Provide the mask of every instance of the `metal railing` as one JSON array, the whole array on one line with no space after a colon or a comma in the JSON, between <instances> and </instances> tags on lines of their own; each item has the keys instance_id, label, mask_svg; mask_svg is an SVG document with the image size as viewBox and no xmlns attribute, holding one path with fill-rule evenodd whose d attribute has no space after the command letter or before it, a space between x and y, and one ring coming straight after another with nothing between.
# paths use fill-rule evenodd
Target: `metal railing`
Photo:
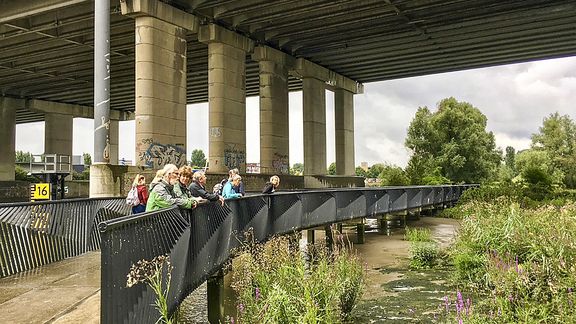
<instances>
[{"instance_id":1,"label":"metal railing","mask_svg":"<svg viewBox=\"0 0 576 324\"><path fill-rule=\"evenodd\" d=\"M100 235L97 226L100 222L108 220L131 213L130 206L126 205L124 199L116 198L109 199L81 199L45 202L0 204L0 278L34 268L100 248Z\"/></svg>"},{"instance_id":2,"label":"metal railing","mask_svg":"<svg viewBox=\"0 0 576 324\"><path fill-rule=\"evenodd\" d=\"M142 284L127 288L126 281L131 264L143 259L151 260L155 256L166 254L170 255L173 270L168 299L170 310L174 311L184 298L220 268L231 256L232 250L240 246L245 231L252 229L255 240L262 241L271 236L348 220L429 207L441 207L456 202L463 191L475 185L457 185L453 186L433 186L341 189L261 195L226 201L225 207L216 202L201 206L191 211L182 210L175 207L154 212L108 220L100 224L102 240L101 251L102 262L101 323L154 323L159 316L153 306L155 297L151 289Z\"/></svg>"}]
</instances>

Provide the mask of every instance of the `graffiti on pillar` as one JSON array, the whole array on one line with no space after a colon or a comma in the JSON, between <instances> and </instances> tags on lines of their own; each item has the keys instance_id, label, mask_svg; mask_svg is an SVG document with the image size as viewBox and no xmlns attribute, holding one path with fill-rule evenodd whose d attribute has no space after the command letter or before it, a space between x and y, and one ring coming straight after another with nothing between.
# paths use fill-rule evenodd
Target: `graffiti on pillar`
<instances>
[{"instance_id":1,"label":"graffiti on pillar","mask_svg":"<svg viewBox=\"0 0 576 324\"><path fill-rule=\"evenodd\" d=\"M245 151L236 149L234 146L232 146L224 150L224 164L228 169L239 168L241 167L241 165L246 163L246 155Z\"/></svg>"},{"instance_id":2,"label":"graffiti on pillar","mask_svg":"<svg viewBox=\"0 0 576 324\"><path fill-rule=\"evenodd\" d=\"M272 167L274 171L274 172L282 174L288 174L289 172L289 164L288 157L287 155L283 155L276 153L275 152L273 158L272 163Z\"/></svg>"},{"instance_id":3,"label":"graffiti on pillar","mask_svg":"<svg viewBox=\"0 0 576 324\"><path fill-rule=\"evenodd\" d=\"M217 138L222 136L222 132L220 127L213 127L209 129L209 133L210 137L214 137Z\"/></svg>"},{"instance_id":4,"label":"graffiti on pillar","mask_svg":"<svg viewBox=\"0 0 576 324\"><path fill-rule=\"evenodd\" d=\"M103 151L103 157L104 161L108 161L109 163L110 157L110 139L108 135L106 137L106 144Z\"/></svg>"},{"instance_id":5,"label":"graffiti on pillar","mask_svg":"<svg viewBox=\"0 0 576 324\"><path fill-rule=\"evenodd\" d=\"M186 161L185 151L181 145L164 144L152 142L152 139L143 139L138 147L148 147L144 150L140 150L138 155L139 165L144 165L155 169L159 169L170 163L179 166L185 165Z\"/></svg>"}]
</instances>

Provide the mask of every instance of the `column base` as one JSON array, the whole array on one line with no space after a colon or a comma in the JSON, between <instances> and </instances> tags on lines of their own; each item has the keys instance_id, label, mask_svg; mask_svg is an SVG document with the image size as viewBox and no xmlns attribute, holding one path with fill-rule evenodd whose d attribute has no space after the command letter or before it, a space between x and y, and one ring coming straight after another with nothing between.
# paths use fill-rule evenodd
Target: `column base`
<instances>
[{"instance_id":1,"label":"column base","mask_svg":"<svg viewBox=\"0 0 576 324\"><path fill-rule=\"evenodd\" d=\"M111 197L119 197L123 196L122 192L122 188L125 181L125 176L128 170L128 166L113 165L107 164L94 164L90 166L90 198Z\"/></svg>"}]
</instances>

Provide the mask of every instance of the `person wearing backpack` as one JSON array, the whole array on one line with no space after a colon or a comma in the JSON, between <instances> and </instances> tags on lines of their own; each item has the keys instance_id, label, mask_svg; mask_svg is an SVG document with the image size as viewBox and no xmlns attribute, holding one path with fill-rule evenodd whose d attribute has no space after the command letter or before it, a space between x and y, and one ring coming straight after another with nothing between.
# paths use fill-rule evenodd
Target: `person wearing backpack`
<instances>
[{"instance_id":1,"label":"person wearing backpack","mask_svg":"<svg viewBox=\"0 0 576 324\"><path fill-rule=\"evenodd\" d=\"M132 186L127 198L126 197L126 202L132 206L132 213L135 214L140 213L145 211L148 198L148 192L146 184L145 178L142 174L137 174L134 179Z\"/></svg>"}]
</instances>

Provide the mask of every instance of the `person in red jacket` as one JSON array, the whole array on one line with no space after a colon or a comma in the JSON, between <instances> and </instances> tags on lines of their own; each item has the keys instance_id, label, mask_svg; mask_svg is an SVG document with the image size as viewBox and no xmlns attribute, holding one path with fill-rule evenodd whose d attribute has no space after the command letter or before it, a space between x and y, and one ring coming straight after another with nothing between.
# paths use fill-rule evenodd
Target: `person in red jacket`
<instances>
[{"instance_id":1,"label":"person in red jacket","mask_svg":"<svg viewBox=\"0 0 576 324\"><path fill-rule=\"evenodd\" d=\"M136 188L138 194L139 204L135 206L132 207L132 210L133 214L144 212L146 208L146 204L149 196L148 190L146 185L146 181L144 176L140 174L137 174L133 182L132 186Z\"/></svg>"}]
</instances>

